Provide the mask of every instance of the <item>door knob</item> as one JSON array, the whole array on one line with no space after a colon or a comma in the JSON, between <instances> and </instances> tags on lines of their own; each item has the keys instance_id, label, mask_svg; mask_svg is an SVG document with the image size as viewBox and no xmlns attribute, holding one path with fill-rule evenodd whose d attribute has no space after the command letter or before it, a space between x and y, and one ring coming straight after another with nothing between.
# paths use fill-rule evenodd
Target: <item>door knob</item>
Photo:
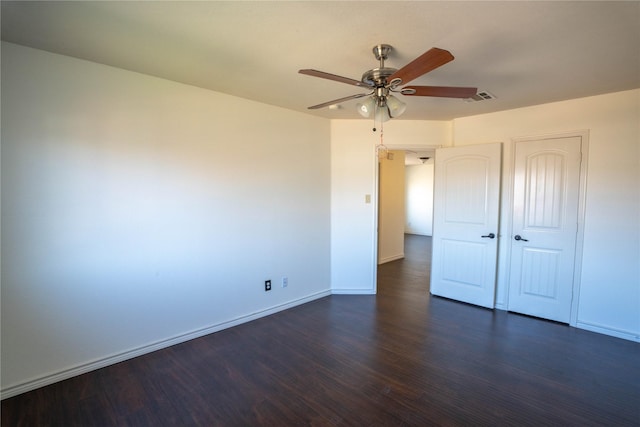
<instances>
[{"instance_id":1,"label":"door knob","mask_svg":"<svg viewBox=\"0 0 640 427\"><path fill-rule=\"evenodd\" d=\"M515 235L514 238L517 241L521 241L528 242L528 240L523 238L519 235Z\"/></svg>"},{"instance_id":2,"label":"door knob","mask_svg":"<svg viewBox=\"0 0 640 427\"><path fill-rule=\"evenodd\" d=\"M488 235L484 235L480 236L483 238L487 238L491 239L495 238L495 234L494 233L490 233Z\"/></svg>"}]
</instances>

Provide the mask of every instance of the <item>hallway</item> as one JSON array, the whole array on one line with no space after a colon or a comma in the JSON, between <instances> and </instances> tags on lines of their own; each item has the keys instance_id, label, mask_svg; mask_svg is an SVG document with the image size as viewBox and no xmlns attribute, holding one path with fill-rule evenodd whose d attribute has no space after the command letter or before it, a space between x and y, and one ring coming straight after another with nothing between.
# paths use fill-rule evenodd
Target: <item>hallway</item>
<instances>
[{"instance_id":1,"label":"hallway","mask_svg":"<svg viewBox=\"0 0 640 427\"><path fill-rule=\"evenodd\" d=\"M419 235L405 234L404 252L405 258L379 265L378 268L378 295L386 295L399 297L403 295L408 298L419 298L424 296L429 293L429 282L430 278L432 237Z\"/></svg>"}]
</instances>

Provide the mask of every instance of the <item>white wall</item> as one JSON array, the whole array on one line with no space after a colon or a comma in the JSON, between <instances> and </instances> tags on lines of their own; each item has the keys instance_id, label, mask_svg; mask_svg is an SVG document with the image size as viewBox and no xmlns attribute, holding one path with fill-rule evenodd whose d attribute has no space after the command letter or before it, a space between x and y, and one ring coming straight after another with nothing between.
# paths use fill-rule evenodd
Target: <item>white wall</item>
<instances>
[{"instance_id":1,"label":"white wall","mask_svg":"<svg viewBox=\"0 0 640 427\"><path fill-rule=\"evenodd\" d=\"M405 233L431 236L433 229L433 196L434 166L433 159L423 164L406 166L406 190L405 188L406 214Z\"/></svg>"},{"instance_id":2,"label":"white wall","mask_svg":"<svg viewBox=\"0 0 640 427\"><path fill-rule=\"evenodd\" d=\"M2 393L4 397L93 368L218 329L324 295L335 293L375 293L376 158L374 148L379 139L366 120L329 121L184 85L79 60L2 43L2 326ZM390 148L504 141L506 159L510 159L510 138L585 129L590 132L584 252L578 326L635 340L640 334L640 90L636 90L444 122L398 120L385 123L385 142ZM264 293L263 280L274 279L274 290ZM290 287L280 289L277 280L287 274ZM499 277L499 294L504 293L504 276ZM298 162L300 152L305 152L305 162Z\"/></svg>"},{"instance_id":3,"label":"white wall","mask_svg":"<svg viewBox=\"0 0 640 427\"><path fill-rule=\"evenodd\" d=\"M455 146L498 141L504 142L503 197L501 232L501 245L503 250L510 235L508 219L511 206L509 202L512 176L512 138L585 130L589 130L589 142L584 239L577 326L633 340L640 340L640 90L628 91L453 120ZM500 252L497 303L506 306L507 291L506 250Z\"/></svg>"},{"instance_id":4,"label":"white wall","mask_svg":"<svg viewBox=\"0 0 640 427\"><path fill-rule=\"evenodd\" d=\"M391 148L403 148L402 144L431 145L447 141L456 145L495 142L504 142L504 192L510 191L511 169L511 138L589 129L590 149L588 156L588 168L584 241L578 315L578 327L633 340L640 340L640 89L580 99L458 119L451 122L422 122L392 121L385 125L385 144ZM376 182L374 148L380 137L371 133L370 123L363 121L332 121L332 242L332 285L335 292L348 291L375 292L375 204L364 205L364 194L373 191ZM501 308L506 308L506 252L500 251L497 302ZM505 219L509 208L507 202L502 211L502 238L509 233Z\"/></svg>"},{"instance_id":5,"label":"white wall","mask_svg":"<svg viewBox=\"0 0 640 427\"><path fill-rule=\"evenodd\" d=\"M376 198L377 160L374 147L380 142L379 134L372 132L372 122L359 120L332 120L331 125L331 272L332 293L375 293L377 259L376 238ZM448 144L451 140L451 123L439 121L412 121L394 120L384 123L385 145L391 149L430 147ZM371 203L365 203L365 194L372 194Z\"/></svg>"},{"instance_id":6,"label":"white wall","mask_svg":"<svg viewBox=\"0 0 640 427\"><path fill-rule=\"evenodd\" d=\"M378 218L378 264L384 263L403 258L404 254L405 195L405 151L390 150L386 158L381 159L379 163L379 191Z\"/></svg>"},{"instance_id":7,"label":"white wall","mask_svg":"<svg viewBox=\"0 0 640 427\"><path fill-rule=\"evenodd\" d=\"M2 388L5 397L106 364L330 294L330 121L110 67L4 43L2 47ZM264 279L274 280L273 291L264 292ZM281 289L278 282L286 274L290 286Z\"/></svg>"},{"instance_id":8,"label":"white wall","mask_svg":"<svg viewBox=\"0 0 640 427\"><path fill-rule=\"evenodd\" d=\"M375 269L377 256L375 231L376 223L376 196L375 179L377 167L377 158L374 151L376 135L372 135L370 122L361 120L332 120L331 125L331 281L333 293L361 293L370 294L375 292Z\"/></svg>"}]
</instances>

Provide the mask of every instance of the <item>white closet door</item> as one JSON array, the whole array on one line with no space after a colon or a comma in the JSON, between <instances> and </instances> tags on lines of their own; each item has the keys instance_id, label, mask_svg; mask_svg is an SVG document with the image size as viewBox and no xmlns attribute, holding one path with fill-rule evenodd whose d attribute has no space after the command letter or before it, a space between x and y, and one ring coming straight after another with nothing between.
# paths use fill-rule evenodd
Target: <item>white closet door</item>
<instances>
[{"instance_id":1,"label":"white closet door","mask_svg":"<svg viewBox=\"0 0 640 427\"><path fill-rule=\"evenodd\" d=\"M581 152L581 137L569 137L519 142L515 144L514 202L513 209L513 232L511 238L511 259L508 310L566 323L570 321L577 234Z\"/></svg>"}]
</instances>

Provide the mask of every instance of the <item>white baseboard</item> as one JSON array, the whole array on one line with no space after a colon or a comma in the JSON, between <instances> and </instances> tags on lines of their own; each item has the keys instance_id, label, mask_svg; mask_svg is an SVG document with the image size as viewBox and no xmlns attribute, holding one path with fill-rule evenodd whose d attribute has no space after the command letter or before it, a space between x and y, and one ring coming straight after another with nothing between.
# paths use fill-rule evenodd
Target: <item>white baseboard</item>
<instances>
[{"instance_id":1,"label":"white baseboard","mask_svg":"<svg viewBox=\"0 0 640 427\"><path fill-rule=\"evenodd\" d=\"M5 399L92 371L181 343L248 322L324 297L331 295L331 290L327 290L252 313L234 318L227 321L189 332L113 355L98 359L57 372L52 373L29 381L8 387L0 391L0 399Z\"/></svg>"},{"instance_id":2,"label":"white baseboard","mask_svg":"<svg viewBox=\"0 0 640 427\"><path fill-rule=\"evenodd\" d=\"M374 289L333 289L331 294L340 295L374 295L376 294L376 290Z\"/></svg>"},{"instance_id":3,"label":"white baseboard","mask_svg":"<svg viewBox=\"0 0 640 427\"><path fill-rule=\"evenodd\" d=\"M404 252L403 253L387 257L383 258L381 258L378 262L379 265L382 264L400 259L404 258L405 257Z\"/></svg>"},{"instance_id":4,"label":"white baseboard","mask_svg":"<svg viewBox=\"0 0 640 427\"><path fill-rule=\"evenodd\" d=\"M420 231L416 231L407 229L404 233L407 234L432 237L432 233L429 233Z\"/></svg>"},{"instance_id":5,"label":"white baseboard","mask_svg":"<svg viewBox=\"0 0 640 427\"><path fill-rule=\"evenodd\" d=\"M604 325L596 324L588 322L578 321L575 327L582 329L615 337L637 342L640 342L640 334L629 331L612 328Z\"/></svg>"},{"instance_id":6,"label":"white baseboard","mask_svg":"<svg viewBox=\"0 0 640 427\"><path fill-rule=\"evenodd\" d=\"M629 331L616 329L606 326L598 324L587 322L579 321L575 324L570 324L571 327L575 327L581 329L587 330L593 332L611 336L637 342L640 342L640 334ZM503 310L507 311L507 306L502 304L496 304L494 309Z\"/></svg>"}]
</instances>

